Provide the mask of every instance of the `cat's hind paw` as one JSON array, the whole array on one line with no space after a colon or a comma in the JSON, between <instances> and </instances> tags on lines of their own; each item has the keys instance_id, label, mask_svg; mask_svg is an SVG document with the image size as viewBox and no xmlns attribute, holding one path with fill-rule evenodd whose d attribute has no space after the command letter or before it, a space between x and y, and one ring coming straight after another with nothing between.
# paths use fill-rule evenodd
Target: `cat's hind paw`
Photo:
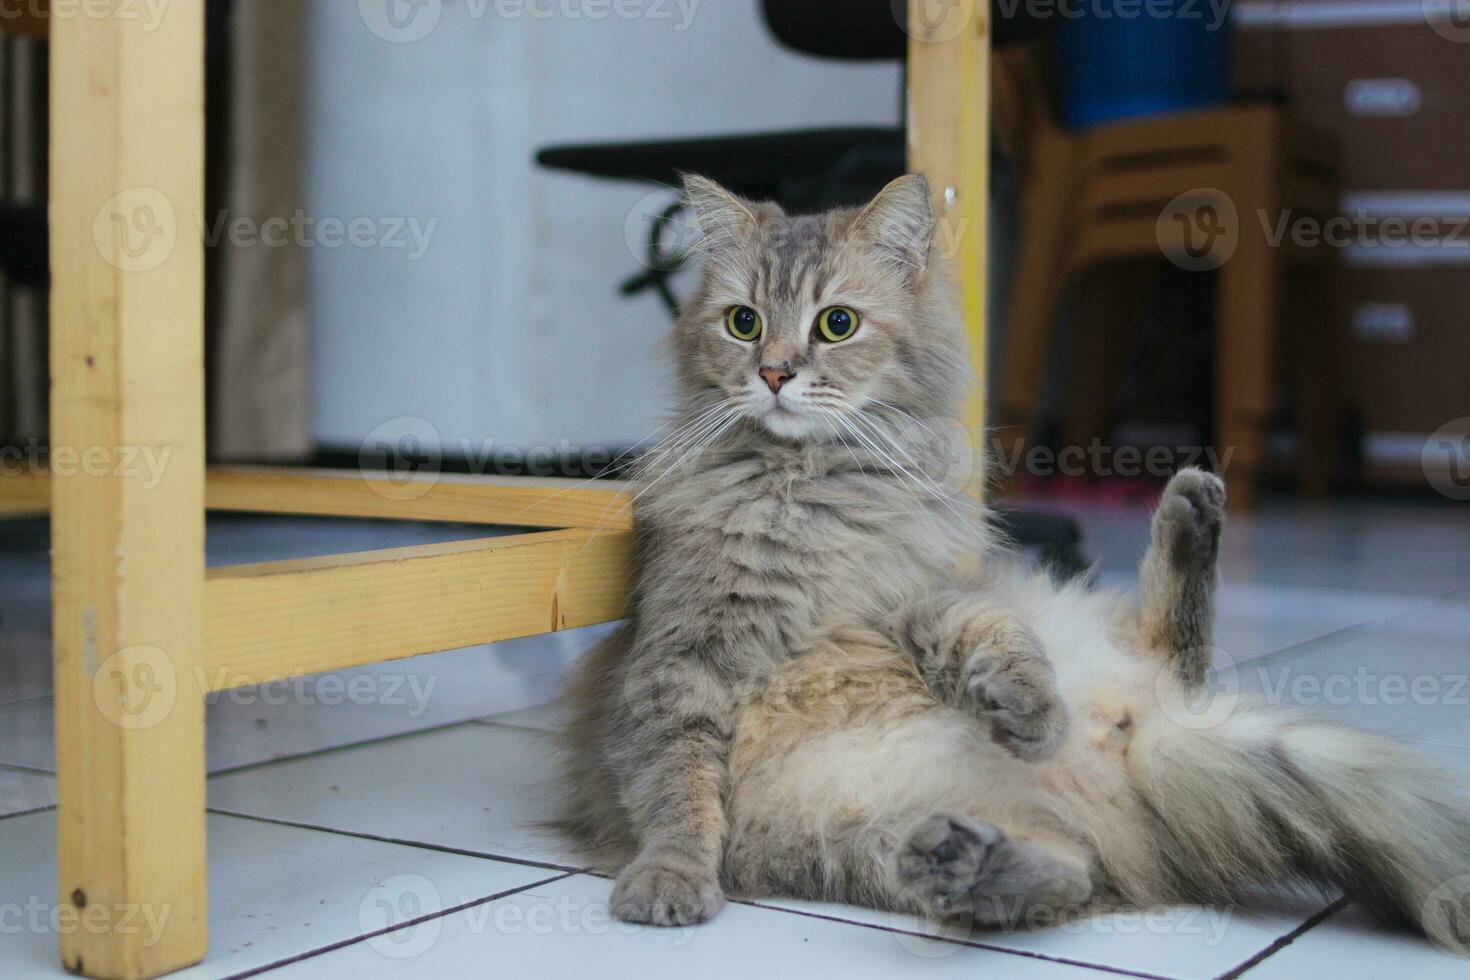
<instances>
[{"instance_id":1,"label":"cat's hind paw","mask_svg":"<svg viewBox=\"0 0 1470 980\"><path fill-rule=\"evenodd\" d=\"M1005 841L1005 836L998 828L955 814L937 814L919 822L897 854L898 879L906 897L925 912L945 918L973 916L972 890L980 878L990 851Z\"/></svg>"},{"instance_id":2,"label":"cat's hind paw","mask_svg":"<svg viewBox=\"0 0 1470 980\"><path fill-rule=\"evenodd\" d=\"M1225 513L1225 486L1218 476L1196 468L1185 468L1176 473L1168 483L1153 518L1152 527L1153 547L1162 549L1173 567L1184 573L1205 571L1213 568L1217 558Z\"/></svg>"}]
</instances>

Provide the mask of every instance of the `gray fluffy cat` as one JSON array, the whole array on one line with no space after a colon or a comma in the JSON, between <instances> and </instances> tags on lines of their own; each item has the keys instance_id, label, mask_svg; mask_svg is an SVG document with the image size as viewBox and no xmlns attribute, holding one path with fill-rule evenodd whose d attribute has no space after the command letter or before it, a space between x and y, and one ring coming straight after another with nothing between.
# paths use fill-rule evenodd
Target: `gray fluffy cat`
<instances>
[{"instance_id":1,"label":"gray fluffy cat","mask_svg":"<svg viewBox=\"0 0 1470 980\"><path fill-rule=\"evenodd\" d=\"M561 826L617 877L612 908L624 920L668 924L701 922L718 912L726 894L833 900L996 924L1035 922L1108 903L1229 902L1250 886L1288 880L1342 888L1380 912L1409 919L1445 948L1467 950L1470 876L1470 813L1457 786L1416 753L1394 742L1244 699L1198 707L1208 661L1224 488L1213 475L1186 469L1171 481L1155 515L1138 604L1022 570L962 512L965 495L936 484L920 438L930 420L956 417L968 373L963 326L933 244L935 221L925 180L899 178L864 208L796 218L690 177L685 194L706 236L704 278L674 328L682 423L648 463L637 509L639 568L627 624L585 658L572 686L570 794ZM980 557L980 571L962 575L961 560Z\"/></svg>"}]
</instances>

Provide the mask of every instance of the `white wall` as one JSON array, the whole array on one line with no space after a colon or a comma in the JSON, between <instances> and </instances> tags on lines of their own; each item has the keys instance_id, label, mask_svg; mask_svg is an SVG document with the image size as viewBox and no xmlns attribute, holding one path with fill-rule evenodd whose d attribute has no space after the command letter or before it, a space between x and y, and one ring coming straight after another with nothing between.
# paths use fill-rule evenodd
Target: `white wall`
<instances>
[{"instance_id":1,"label":"white wall","mask_svg":"<svg viewBox=\"0 0 1470 980\"><path fill-rule=\"evenodd\" d=\"M438 21L421 40L390 44L366 26L386 2L412 13L405 0L315 0L310 23L308 211L315 217L436 220L423 257L412 259L412 248L316 247L311 254L316 432L322 444L354 448L375 427L425 429L398 417L426 418L449 450L487 445L630 444L656 428L669 391L667 364L655 346L668 328L667 316L651 293L630 301L616 295L616 284L638 266L625 240L625 221L650 187L536 171L531 160L536 147L556 142L633 139L818 125L891 124L897 120L899 68L891 64L851 64L810 59L779 48L766 32L755 0L682 0L689 17L669 0L524 0L550 17L535 17L517 0L427 0L408 33L419 33L437 11ZM600 10L644 10L641 18L589 19Z\"/></svg>"}]
</instances>

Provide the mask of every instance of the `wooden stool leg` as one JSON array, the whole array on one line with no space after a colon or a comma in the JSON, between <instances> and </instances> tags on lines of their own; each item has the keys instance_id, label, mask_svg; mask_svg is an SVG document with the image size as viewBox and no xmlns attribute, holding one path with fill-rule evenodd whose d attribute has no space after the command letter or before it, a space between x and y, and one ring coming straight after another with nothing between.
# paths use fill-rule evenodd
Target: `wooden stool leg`
<instances>
[{"instance_id":1,"label":"wooden stool leg","mask_svg":"<svg viewBox=\"0 0 1470 980\"><path fill-rule=\"evenodd\" d=\"M939 24L934 24L926 0L910 0L908 59L908 118L907 149L909 170L927 173L937 200L939 249L949 253L956 280L960 285L974 379L966 404L964 424L970 433L976 460L983 459L985 415L984 385L987 352L986 293L989 198L990 54L986 11L973 1L950 6ZM984 482L980 466L974 468L968 491L978 498Z\"/></svg>"},{"instance_id":2,"label":"wooden stool leg","mask_svg":"<svg viewBox=\"0 0 1470 980\"><path fill-rule=\"evenodd\" d=\"M1264 230L1280 219L1282 135L1278 119L1239 129L1232 142L1234 181L1229 190L1237 215L1237 248L1220 269L1216 339L1216 447L1232 510L1252 510L1257 504L1260 478L1265 462L1267 427L1272 406L1275 347L1279 332L1279 296L1284 260L1281 247L1272 247Z\"/></svg>"},{"instance_id":3,"label":"wooden stool leg","mask_svg":"<svg viewBox=\"0 0 1470 980\"><path fill-rule=\"evenodd\" d=\"M1008 445L1035 435L1048 357L1052 349L1058 307L1066 286L1063 257L1069 224L1067 212L1072 194L1072 180L1064 158L1071 150L1058 140L1053 147L1041 146L1036 153L1039 162L1043 153L1064 154L1045 166L1038 165L1033 184L1023 194L1021 235L1016 262L1005 341L1004 368L998 380L1000 395L997 421L1001 443Z\"/></svg>"},{"instance_id":4,"label":"wooden stool leg","mask_svg":"<svg viewBox=\"0 0 1470 980\"><path fill-rule=\"evenodd\" d=\"M1231 510L1254 510L1258 496L1258 480L1264 464L1266 427L1271 407L1274 350L1279 278L1279 258L1259 236L1244 235L1235 255L1220 269L1216 354L1216 448L1223 471Z\"/></svg>"},{"instance_id":5,"label":"wooden stool leg","mask_svg":"<svg viewBox=\"0 0 1470 980\"><path fill-rule=\"evenodd\" d=\"M1071 366L1062 406L1064 445L1087 448L1093 439L1108 440L1113 406L1141 331L1151 297L1150 286L1154 277L1154 265L1146 261L1111 262L1084 274L1077 285L1079 301L1075 305Z\"/></svg>"},{"instance_id":6,"label":"wooden stool leg","mask_svg":"<svg viewBox=\"0 0 1470 980\"><path fill-rule=\"evenodd\" d=\"M54 650L61 904L78 926L60 930L61 957L67 970L97 978L149 978L201 960L206 943L204 701L196 669L202 663L203 533L203 254L196 216L203 208L203 3L172 4L155 25L107 1L84 16L52 17L51 94L51 415Z\"/></svg>"},{"instance_id":7,"label":"wooden stool leg","mask_svg":"<svg viewBox=\"0 0 1470 980\"><path fill-rule=\"evenodd\" d=\"M1330 490L1339 448L1339 425L1341 418L1341 321L1334 306L1328 270L1319 264L1295 269L1286 329L1293 342L1294 379L1300 483L1303 493L1321 497Z\"/></svg>"}]
</instances>

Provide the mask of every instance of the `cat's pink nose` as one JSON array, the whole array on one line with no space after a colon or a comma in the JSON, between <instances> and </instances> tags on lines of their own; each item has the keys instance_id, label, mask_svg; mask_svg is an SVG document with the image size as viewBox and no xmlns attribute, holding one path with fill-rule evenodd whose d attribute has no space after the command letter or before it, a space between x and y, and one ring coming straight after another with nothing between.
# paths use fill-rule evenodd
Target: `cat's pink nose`
<instances>
[{"instance_id":1,"label":"cat's pink nose","mask_svg":"<svg viewBox=\"0 0 1470 980\"><path fill-rule=\"evenodd\" d=\"M762 368L757 372L765 381L772 392L777 394L785 383L795 376L793 372L780 368Z\"/></svg>"}]
</instances>

